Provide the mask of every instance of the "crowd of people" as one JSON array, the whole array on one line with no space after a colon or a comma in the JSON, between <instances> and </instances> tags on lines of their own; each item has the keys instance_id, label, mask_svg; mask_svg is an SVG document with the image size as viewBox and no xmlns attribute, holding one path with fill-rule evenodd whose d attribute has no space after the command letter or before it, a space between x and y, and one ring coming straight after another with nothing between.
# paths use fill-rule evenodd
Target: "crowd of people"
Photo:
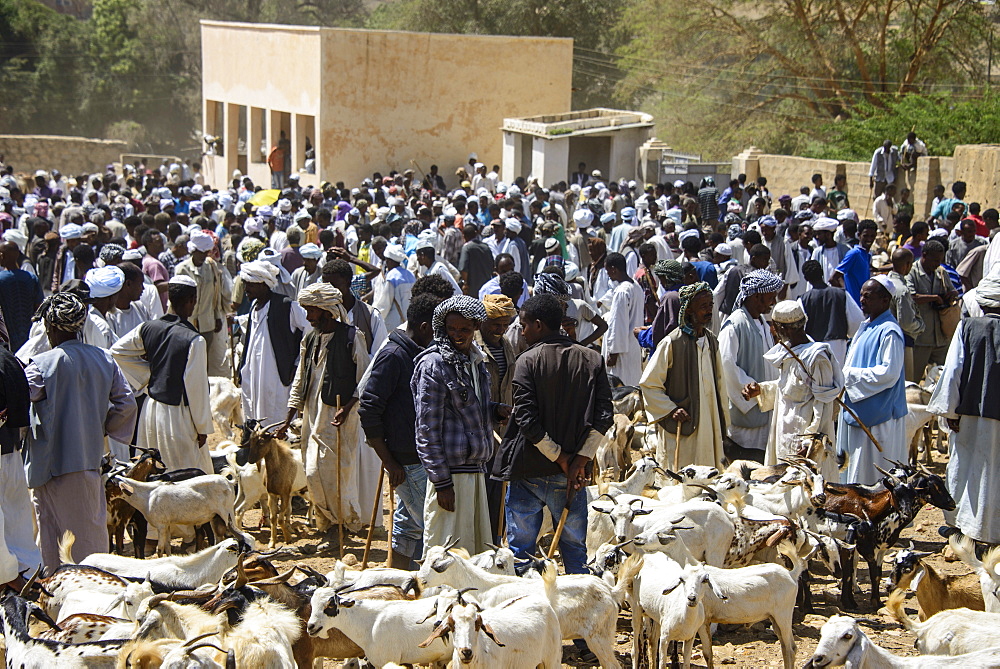
<instances>
[{"instance_id":1,"label":"crowd of people","mask_svg":"<svg viewBox=\"0 0 1000 669\"><path fill-rule=\"evenodd\" d=\"M405 568L449 536L474 553L503 534L519 559L533 555L546 509L556 520L568 508L559 544L567 573L585 571L586 496L573 494L590 480L595 456L613 422L613 387L639 387L657 461L666 466L694 463L719 467L737 454L770 463L799 452L802 434L828 434L847 463L840 473L829 457L827 478L873 485L893 460L907 460L905 383L922 381L928 365L944 365L930 405L952 431L948 484L959 506L949 521L980 542L1000 543L1000 531L989 510L1000 498L991 469L1000 447L1000 408L987 389L1000 381L1000 249L998 212L971 201L961 181L919 217L894 175L905 168L891 142L872 157L872 193L848 194L843 175L814 174L796 195L771 195L765 178L736 177L721 192L713 179L644 185L607 178L581 164L568 180L545 186L522 176L506 184L473 154L454 174L378 173L351 188L343 183L305 185L292 173L275 194L238 175L214 188L186 165L129 165L75 178L40 170L31 178L15 176L14 165L0 170L0 308L3 318L0 490L5 551L0 550L0 583L42 562L49 571L59 564L57 541L67 528L76 533L75 557L108 549L100 461L107 450L123 463L138 449L157 448L167 468L213 470L205 442L214 429L209 403L210 377L227 377L239 384L244 417L283 436L297 426L322 552L336 545L336 529L361 530L384 470L396 494L391 551L394 565Z\"/></svg>"}]
</instances>

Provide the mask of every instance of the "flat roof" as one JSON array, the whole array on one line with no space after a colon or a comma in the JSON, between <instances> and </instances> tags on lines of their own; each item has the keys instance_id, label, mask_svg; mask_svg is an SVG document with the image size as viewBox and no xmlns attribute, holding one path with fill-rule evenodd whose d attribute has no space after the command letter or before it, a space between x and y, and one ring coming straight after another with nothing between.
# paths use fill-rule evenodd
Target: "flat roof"
<instances>
[{"instance_id":1,"label":"flat roof","mask_svg":"<svg viewBox=\"0 0 1000 669\"><path fill-rule=\"evenodd\" d=\"M654 123L653 116L642 112L604 108L594 108L585 110L548 115L504 119L502 130L544 137L560 137L611 132L617 130L641 127L652 127Z\"/></svg>"},{"instance_id":2,"label":"flat roof","mask_svg":"<svg viewBox=\"0 0 1000 669\"><path fill-rule=\"evenodd\" d=\"M572 43L574 38L533 36L491 35L444 33L392 30L379 30L371 29L297 25L239 22L233 22L205 19L200 19L200 25L207 27L247 30L266 30L288 32L328 32L387 34L414 35L424 35L434 38L460 37L469 39L498 40L567 41Z\"/></svg>"}]
</instances>

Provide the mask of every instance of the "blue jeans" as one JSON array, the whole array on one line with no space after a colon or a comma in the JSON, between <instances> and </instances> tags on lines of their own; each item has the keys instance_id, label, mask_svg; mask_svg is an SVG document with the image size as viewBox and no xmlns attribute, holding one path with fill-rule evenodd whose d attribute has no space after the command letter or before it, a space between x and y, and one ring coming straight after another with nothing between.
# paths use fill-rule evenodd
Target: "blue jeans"
<instances>
[{"instance_id":1,"label":"blue jeans","mask_svg":"<svg viewBox=\"0 0 1000 669\"><path fill-rule=\"evenodd\" d=\"M543 520L543 514L546 506L551 514L553 528L557 526L566 501L566 478L562 473L551 476L510 481L507 492L505 517L507 525L507 535L509 546L518 559L527 559L537 553L537 539ZM588 573L585 564L587 560L586 549L587 515L586 493L581 489L574 496L559 543L559 549L562 556L566 573Z\"/></svg>"},{"instance_id":2,"label":"blue jeans","mask_svg":"<svg viewBox=\"0 0 1000 669\"><path fill-rule=\"evenodd\" d=\"M393 515L393 531L392 550L414 559L420 559L423 549L423 529L424 497L426 492L427 478L426 472L421 463L410 465L402 465L406 476L404 480L395 490L397 502Z\"/></svg>"}]
</instances>

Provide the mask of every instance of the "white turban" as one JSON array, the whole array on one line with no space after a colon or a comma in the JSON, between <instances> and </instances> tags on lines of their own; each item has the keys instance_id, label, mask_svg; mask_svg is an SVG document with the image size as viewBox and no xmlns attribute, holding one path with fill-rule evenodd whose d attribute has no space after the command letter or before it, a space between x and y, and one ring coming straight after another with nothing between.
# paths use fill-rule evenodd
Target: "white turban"
<instances>
[{"instance_id":1,"label":"white turban","mask_svg":"<svg viewBox=\"0 0 1000 669\"><path fill-rule=\"evenodd\" d=\"M282 199L277 202L278 209L283 212L289 212L291 209L291 201L287 199Z\"/></svg>"},{"instance_id":2,"label":"white turban","mask_svg":"<svg viewBox=\"0 0 1000 669\"><path fill-rule=\"evenodd\" d=\"M125 280L124 272L116 266L108 266L89 270L86 274L84 279L90 290L90 298L99 298L108 297L117 293L121 290Z\"/></svg>"},{"instance_id":3,"label":"white turban","mask_svg":"<svg viewBox=\"0 0 1000 669\"><path fill-rule=\"evenodd\" d=\"M399 263L405 263L407 259L402 246L391 244L386 246L383 254L385 258L390 259Z\"/></svg>"},{"instance_id":4,"label":"white turban","mask_svg":"<svg viewBox=\"0 0 1000 669\"><path fill-rule=\"evenodd\" d=\"M175 274L168 282L169 285L180 285L192 287L197 288L197 282L191 277L184 275L177 275Z\"/></svg>"},{"instance_id":5,"label":"white turban","mask_svg":"<svg viewBox=\"0 0 1000 669\"><path fill-rule=\"evenodd\" d=\"M678 235L678 239L681 240L691 237L696 237L700 238L700 231L696 228L692 228L683 231Z\"/></svg>"},{"instance_id":6,"label":"white turban","mask_svg":"<svg viewBox=\"0 0 1000 669\"><path fill-rule=\"evenodd\" d=\"M244 230L247 235L262 233L264 228L262 222L256 218L249 218L244 224Z\"/></svg>"},{"instance_id":7,"label":"white turban","mask_svg":"<svg viewBox=\"0 0 1000 669\"><path fill-rule=\"evenodd\" d=\"M593 212L586 208L581 208L574 212L573 218L578 228L582 228L589 227L592 223L594 219L594 215Z\"/></svg>"},{"instance_id":8,"label":"white turban","mask_svg":"<svg viewBox=\"0 0 1000 669\"><path fill-rule=\"evenodd\" d=\"M510 217L505 220L505 225L506 229L510 230L516 234L520 233L522 228L521 224L515 217Z\"/></svg>"},{"instance_id":9,"label":"white turban","mask_svg":"<svg viewBox=\"0 0 1000 669\"><path fill-rule=\"evenodd\" d=\"M859 218L856 212L850 209L841 209L837 214L837 219L841 221L846 219L850 219L857 223L859 222Z\"/></svg>"},{"instance_id":10,"label":"white turban","mask_svg":"<svg viewBox=\"0 0 1000 669\"><path fill-rule=\"evenodd\" d=\"M838 221L829 217L820 217L812 223L813 230L817 232L822 231L835 232L839 225Z\"/></svg>"},{"instance_id":11,"label":"white turban","mask_svg":"<svg viewBox=\"0 0 1000 669\"><path fill-rule=\"evenodd\" d=\"M246 263L241 266L239 276L246 283L265 283L268 287L272 289L276 287L278 282L279 271L274 265L269 262L261 260L258 260Z\"/></svg>"},{"instance_id":12,"label":"white turban","mask_svg":"<svg viewBox=\"0 0 1000 669\"><path fill-rule=\"evenodd\" d=\"M426 249L435 249L433 239L424 237L418 238L418 239L413 248L414 251L418 251Z\"/></svg>"},{"instance_id":13,"label":"white turban","mask_svg":"<svg viewBox=\"0 0 1000 669\"><path fill-rule=\"evenodd\" d=\"M719 243L715 248L715 253L722 255L722 256L731 257L733 253L733 250L730 244L726 243Z\"/></svg>"},{"instance_id":14,"label":"white turban","mask_svg":"<svg viewBox=\"0 0 1000 669\"><path fill-rule=\"evenodd\" d=\"M11 229L3 232L3 237L4 241L11 242L17 245L21 252L25 254L28 238L23 233L16 229Z\"/></svg>"},{"instance_id":15,"label":"white turban","mask_svg":"<svg viewBox=\"0 0 1000 669\"><path fill-rule=\"evenodd\" d=\"M316 307L327 311L331 313L342 322L346 323L348 317L342 305L343 297L340 290L325 282L317 282L302 289L298 295L298 301L301 307Z\"/></svg>"},{"instance_id":16,"label":"white turban","mask_svg":"<svg viewBox=\"0 0 1000 669\"><path fill-rule=\"evenodd\" d=\"M319 259L322 255L323 251L315 243L308 243L299 247L299 253L303 258L310 259Z\"/></svg>"},{"instance_id":17,"label":"white turban","mask_svg":"<svg viewBox=\"0 0 1000 669\"><path fill-rule=\"evenodd\" d=\"M1000 264L995 264L987 276L982 279L976 288L976 300L980 307L984 309L993 309L1000 308Z\"/></svg>"},{"instance_id":18,"label":"white turban","mask_svg":"<svg viewBox=\"0 0 1000 669\"><path fill-rule=\"evenodd\" d=\"M141 261L145 254L143 246L137 249L126 249L122 257L122 260L132 262L137 261Z\"/></svg>"},{"instance_id":19,"label":"white turban","mask_svg":"<svg viewBox=\"0 0 1000 669\"><path fill-rule=\"evenodd\" d=\"M83 233L82 226L72 223L61 226L59 231L60 237L67 240L72 239L78 239L82 237Z\"/></svg>"},{"instance_id":20,"label":"white turban","mask_svg":"<svg viewBox=\"0 0 1000 669\"><path fill-rule=\"evenodd\" d=\"M270 247L266 247L258 253L257 260L265 261L273 265L278 271L279 282L284 283L288 283L292 280L290 274L281 263L281 256L279 252Z\"/></svg>"},{"instance_id":21,"label":"white turban","mask_svg":"<svg viewBox=\"0 0 1000 669\"><path fill-rule=\"evenodd\" d=\"M214 241L213 237L203 230L195 230L190 233L188 248L189 254L196 251L207 252L211 251L214 246Z\"/></svg>"}]
</instances>

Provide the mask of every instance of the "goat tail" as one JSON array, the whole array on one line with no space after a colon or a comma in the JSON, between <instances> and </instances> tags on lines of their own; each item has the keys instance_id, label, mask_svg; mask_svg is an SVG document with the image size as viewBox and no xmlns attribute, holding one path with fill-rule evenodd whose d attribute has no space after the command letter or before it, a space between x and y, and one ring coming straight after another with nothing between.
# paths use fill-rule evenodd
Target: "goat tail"
<instances>
[{"instance_id":1,"label":"goat tail","mask_svg":"<svg viewBox=\"0 0 1000 669\"><path fill-rule=\"evenodd\" d=\"M806 565L806 561L800 556L793 542L787 538L777 543L776 550L789 561L790 565L789 573L793 580L797 582Z\"/></svg>"},{"instance_id":2,"label":"goat tail","mask_svg":"<svg viewBox=\"0 0 1000 669\"><path fill-rule=\"evenodd\" d=\"M955 531L948 538L949 545L954 553L964 562L969 566L977 570L984 568L984 564L976 557L975 544L973 540L959 531ZM991 561L995 562L995 559Z\"/></svg>"},{"instance_id":3,"label":"goat tail","mask_svg":"<svg viewBox=\"0 0 1000 669\"><path fill-rule=\"evenodd\" d=\"M639 573L644 563L644 559L641 553L634 553L628 557L619 569L618 577L615 585L612 590L612 594L616 601L620 606L624 600L627 593L632 586L633 580Z\"/></svg>"},{"instance_id":4,"label":"goat tail","mask_svg":"<svg viewBox=\"0 0 1000 669\"><path fill-rule=\"evenodd\" d=\"M58 549L60 561L63 564L74 564L75 562L72 555L72 549L75 543L76 538L74 533L70 530L66 530L58 542Z\"/></svg>"},{"instance_id":5,"label":"goat tail","mask_svg":"<svg viewBox=\"0 0 1000 669\"><path fill-rule=\"evenodd\" d=\"M909 616L905 611L904 604L906 592L900 588L895 588L889 596L886 602L886 607L890 614L909 631L915 631L922 627L920 623Z\"/></svg>"},{"instance_id":6,"label":"goat tail","mask_svg":"<svg viewBox=\"0 0 1000 669\"><path fill-rule=\"evenodd\" d=\"M551 560L546 560L544 568L541 575L543 581L545 594L551 607L555 610L559 596L558 588L556 583L557 573L555 562Z\"/></svg>"}]
</instances>

